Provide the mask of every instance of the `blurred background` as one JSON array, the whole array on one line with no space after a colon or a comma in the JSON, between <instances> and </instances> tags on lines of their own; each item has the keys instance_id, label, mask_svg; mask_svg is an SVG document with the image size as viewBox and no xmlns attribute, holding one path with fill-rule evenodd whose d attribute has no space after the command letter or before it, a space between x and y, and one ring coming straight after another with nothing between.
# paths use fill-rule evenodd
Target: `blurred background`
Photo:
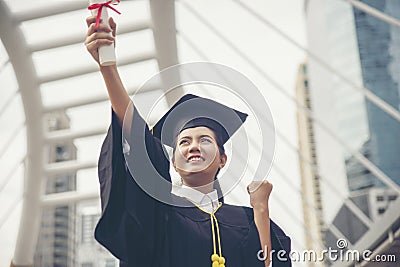
<instances>
[{"instance_id":1,"label":"blurred background","mask_svg":"<svg viewBox=\"0 0 400 267\"><path fill-rule=\"evenodd\" d=\"M271 202L271 216L292 239L293 266L400 266L400 163L400 0L287 0L221 1L122 0L116 8L123 14L108 11L118 24L116 51L120 73L127 89L139 107L153 105L154 95L159 95L159 88L137 91L144 82L160 70L179 63L208 61L227 65L245 75L259 88L273 114L276 134L274 163L267 178L274 184ZM107 267L118 266L118 261L93 239L94 228L100 216L99 189L96 170L100 147L110 121L110 105L102 79L97 67L83 44L86 32L85 18L90 15L86 0L0 0L0 230L0 266L36 266ZM300 254L311 249L319 256L327 248L360 251L370 250L372 260L303 259ZM192 92L240 107L236 97L223 94L220 90L200 86L185 89L181 92ZM227 202L242 205L249 205L244 186L253 178L249 169L240 184L227 197ZM153 124L176 99L171 96L149 117L149 125ZM256 147L263 141L253 137L251 143Z\"/></svg>"}]
</instances>

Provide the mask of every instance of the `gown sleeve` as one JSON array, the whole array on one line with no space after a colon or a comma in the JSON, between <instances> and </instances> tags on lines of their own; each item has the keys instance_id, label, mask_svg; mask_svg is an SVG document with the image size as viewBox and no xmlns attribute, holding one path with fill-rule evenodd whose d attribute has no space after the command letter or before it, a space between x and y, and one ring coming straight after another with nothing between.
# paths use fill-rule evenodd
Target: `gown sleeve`
<instances>
[{"instance_id":1,"label":"gown sleeve","mask_svg":"<svg viewBox=\"0 0 400 267\"><path fill-rule=\"evenodd\" d=\"M273 221L271 219L270 223L271 231L271 236L272 246L275 251L275 253L273 253L272 262L272 267L291 267L292 265L290 257L291 245L291 241L290 237L286 235L282 229Z\"/></svg>"},{"instance_id":2,"label":"gown sleeve","mask_svg":"<svg viewBox=\"0 0 400 267\"><path fill-rule=\"evenodd\" d=\"M163 223L162 205L142 190L131 174L137 168L146 169L150 166L137 166L144 163L130 165L128 170L123 152L122 129L116 115L112 110L112 121L101 149L98 165L98 174L100 185L102 214L95 231L95 238L115 256L123 261L135 262L139 263L138 259L152 254L156 248L158 238L162 238L161 230ZM169 169L169 161L165 156L163 147L157 138L154 138L140 114L135 110L132 122L131 134L128 141L131 148L129 159L145 157L150 159L153 168L166 180L170 182ZM144 143L148 155L138 155L142 150L137 148ZM151 173L146 177L140 177L150 181L154 178ZM171 190L166 187L165 191ZM150 182L150 186L154 185Z\"/></svg>"},{"instance_id":3,"label":"gown sleeve","mask_svg":"<svg viewBox=\"0 0 400 267\"><path fill-rule=\"evenodd\" d=\"M253 212L251 208L246 208L247 216L250 223L249 231L246 238L243 243L241 251L242 253L242 266L264 266L263 261L262 262L264 256L261 251L259 235L256 225L254 221ZM272 267L292 267L290 256L291 246L291 242L290 237L286 235L282 229L271 219L270 222L272 250L273 250L272 257Z\"/></svg>"}]
</instances>

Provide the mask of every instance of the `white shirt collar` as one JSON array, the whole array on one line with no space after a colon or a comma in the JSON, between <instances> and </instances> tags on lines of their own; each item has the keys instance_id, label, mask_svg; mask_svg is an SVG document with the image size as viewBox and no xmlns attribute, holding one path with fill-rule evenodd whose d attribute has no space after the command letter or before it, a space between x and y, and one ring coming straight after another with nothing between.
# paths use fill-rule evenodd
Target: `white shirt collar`
<instances>
[{"instance_id":1,"label":"white shirt collar","mask_svg":"<svg viewBox=\"0 0 400 267\"><path fill-rule=\"evenodd\" d=\"M211 192L207 194L205 194L197 190L192 188L185 185L173 185L171 193L177 196L187 198L189 199L209 212L213 211L217 208L219 204L217 191L215 189Z\"/></svg>"}]
</instances>

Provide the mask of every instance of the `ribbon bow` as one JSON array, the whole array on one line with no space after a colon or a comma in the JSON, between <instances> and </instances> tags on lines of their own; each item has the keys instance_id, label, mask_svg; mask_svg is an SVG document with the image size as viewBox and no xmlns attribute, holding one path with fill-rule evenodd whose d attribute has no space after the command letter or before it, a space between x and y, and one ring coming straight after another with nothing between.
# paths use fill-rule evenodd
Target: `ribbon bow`
<instances>
[{"instance_id":1,"label":"ribbon bow","mask_svg":"<svg viewBox=\"0 0 400 267\"><path fill-rule=\"evenodd\" d=\"M102 12L103 7L105 7L109 8L119 14L121 14L121 13L109 4L116 5L120 3L120 0L114 0L117 2L113 3L114 2L113 0L109 0L109 1L102 3L96 3L89 6L88 9L91 10L98 9L96 20L95 28L98 28L100 21L100 19Z\"/></svg>"}]
</instances>

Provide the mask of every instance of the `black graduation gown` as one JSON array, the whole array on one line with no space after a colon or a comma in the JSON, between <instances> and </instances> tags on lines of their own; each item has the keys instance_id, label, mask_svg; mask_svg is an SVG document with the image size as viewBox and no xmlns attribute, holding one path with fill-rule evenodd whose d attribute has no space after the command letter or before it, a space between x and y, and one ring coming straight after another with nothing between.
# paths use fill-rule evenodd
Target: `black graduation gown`
<instances>
[{"instance_id":1,"label":"black graduation gown","mask_svg":"<svg viewBox=\"0 0 400 267\"><path fill-rule=\"evenodd\" d=\"M213 251L210 216L195 207L181 207L164 204L147 195L137 184L126 167L122 147L122 130L116 115L112 112L112 122L101 149L98 167L98 171L101 193L102 215L96 227L95 238L115 256L120 260L120 266L161 267L202 267L211 266L211 255ZM264 263L258 259L257 254L261 248L258 232L253 219L253 212L251 208L224 204L215 214L219 222L222 250L222 254L226 259L226 267L263 267ZM161 175L170 182L169 162L163 153L163 148L159 140L153 137L144 121L135 109L132 125L132 153L135 153L135 140L146 140L146 147L150 158ZM276 251L282 250L286 253L287 261L281 261L276 257L277 253L273 253L273 267L291 266L288 254L290 250L290 239L271 219L271 228L272 248ZM182 198L170 194L170 188L166 188L173 201L188 201ZM144 129L139 131L135 128Z\"/></svg>"}]
</instances>

